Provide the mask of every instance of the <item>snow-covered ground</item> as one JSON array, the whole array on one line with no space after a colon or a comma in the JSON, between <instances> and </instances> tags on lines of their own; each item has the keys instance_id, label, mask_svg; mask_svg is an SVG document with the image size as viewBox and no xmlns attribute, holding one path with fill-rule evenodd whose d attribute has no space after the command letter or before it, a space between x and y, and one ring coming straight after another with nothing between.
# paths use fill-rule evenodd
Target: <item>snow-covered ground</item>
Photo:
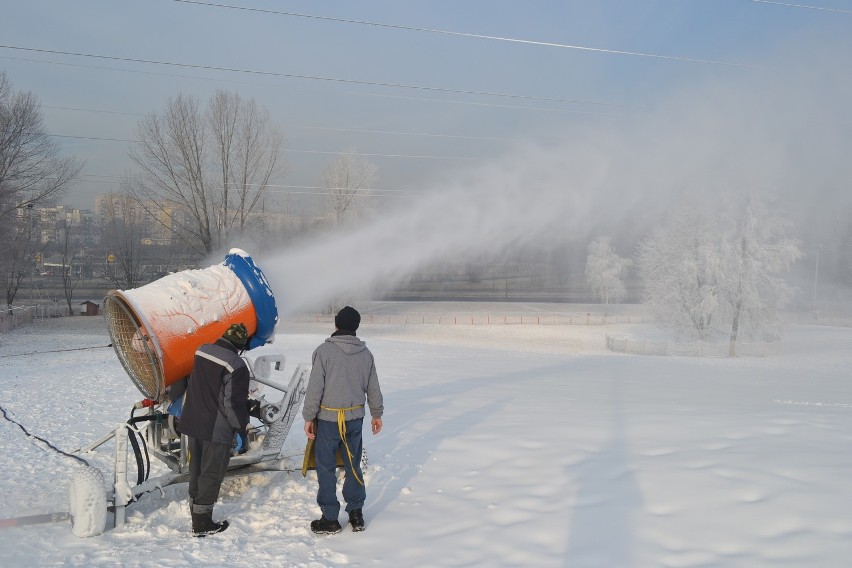
<instances>
[{"instance_id":1,"label":"snow-covered ground","mask_svg":"<svg viewBox=\"0 0 852 568\"><path fill-rule=\"evenodd\" d=\"M214 517L231 520L227 532L203 539L190 538L185 483L165 488L165 497L150 492L128 507L128 525L94 538L76 539L68 522L0 529L0 566L413 566L697 567L847 567L852 557L852 358L852 327L790 326L778 355L767 358L705 359L614 354L604 351L604 332L643 333L640 326L459 326L363 324L360 333L376 356L386 407L384 432L365 441L369 459L366 532L317 537L309 531L309 521L317 517L315 477L277 472L227 478ZM100 317L42 321L0 336L0 403L11 418L66 452L86 445L127 418L139 394L118 363ZM67 482L79 463L50 449L9 421L0 419L0 518L68 510ZM289 368L305 361L330 330L323 324L286 325L275 342L256 353L285 353ZM85 459L112 475L111 442ZM284 447L298 455L305 442L299 420Z\"/></svg>"}]
</instances>

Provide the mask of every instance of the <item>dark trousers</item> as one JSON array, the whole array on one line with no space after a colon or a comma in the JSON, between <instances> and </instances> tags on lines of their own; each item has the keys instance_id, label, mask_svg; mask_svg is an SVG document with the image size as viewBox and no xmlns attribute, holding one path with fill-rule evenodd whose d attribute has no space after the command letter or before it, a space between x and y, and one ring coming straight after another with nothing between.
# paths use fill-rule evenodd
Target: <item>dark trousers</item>
<instances>
[{"instance_id":1,"label":"dark trousers","mask_svg":"<svg viewBox=\"0 0 852 568\"><path fill-rule=\"evenodd\" d=\"M362 431L363 419L346 420L346 441L353 455L351 464L336 422L319 420L315 442L315 457L318 485L317 502L322 511L323 517L330 520L337 520L340 508L336 493L337 480L336 475L336 454L338 450L343 458L345 474L342 492L347 512L362 508L366 497L365 487L353 475L353 469L358 479L363 480L360 464L362 451Z\"/></svg>"},{"instance_id":2,"label":"dark trousers","mask_svg":"<svg viewBox=\"0 0 852 568\"><path fill-rule=\"evenodd\" d=\"M218 498L220 488L226 472L230 458L231 449L228 445L210 442L188 436L190 457L189 464L189 496L192 501L192 513L205 513L213 511L213 507Z\"/></svg>"}]
</instances>

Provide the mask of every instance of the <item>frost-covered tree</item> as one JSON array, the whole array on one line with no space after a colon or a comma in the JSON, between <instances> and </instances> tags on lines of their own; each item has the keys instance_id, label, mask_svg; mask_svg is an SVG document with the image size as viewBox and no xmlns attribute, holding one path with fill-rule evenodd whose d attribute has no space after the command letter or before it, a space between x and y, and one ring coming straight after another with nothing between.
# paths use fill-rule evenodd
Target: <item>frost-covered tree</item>
<instances>
[{"instance_id":1,"label":"frost-covered tree","mask_svg":"<svg viewBox=\"0 0 852 568\"><path fill-rule=\"evenodd\" d=\"M720 288L726 320L730 321L729 354L735 357L737 339L742 331L753 337L766 332L777 332L778 319L777 308L788 302L793 290L782 277L794 262L802 256L797 241L787 236L789 224L782 212L771 204L759 199L748 199L732 209L726 217L731 222L722 241L723 250L721 255L724 260L723 283Z\"/></svg>"},{"instance_id":2,"label":"frost-covered tree","mask_svg":"<svg viewBox=\"0 0 852 568\"><path fill-rule=\"evenodd\" d=\"M721 249L714 219L699 208L680 208L639 245L638 264L644 290L644 301L651 306L659 319L669 325L678 339L691 339L708 340L713 336L715 319L719 302L718 289L721 278L722 263L719 254Z\"/></svg>"},{"instance_id":3,"label":"frost-covered tree","mask_svg":"<svg viewBox=\"0 0 852 568\"><path fill-rule=\"evenodd\" d=\"M631 260L620 257L614 250L608 237L600 237L589 243L585 273L586 281L605 306L605 315L609 303L617 303L623 300L626 296L627 291L623 280L626 269L630 266Z\"/></svg>"},{"instance_id":4,"label":"frost-covered tree","mask_svg":"<svg viewBox=\"0 0 852 568\"><path fill-rule=\"evenodd\" d=\"M789 297L791 290L782 276L801 255L796 241L787 236L788 225L779 209L758 198L745 198L716 203L712 208L694 206L680 209L640 245L639 266L645 292L645 298L660 318L673 328L678 338L711 339L723 333L728 334L730 355L736 355L736 341L743 335L754 338L762 337L766 333L777 333L777 310Z\"/></svg>"}]
</instances>

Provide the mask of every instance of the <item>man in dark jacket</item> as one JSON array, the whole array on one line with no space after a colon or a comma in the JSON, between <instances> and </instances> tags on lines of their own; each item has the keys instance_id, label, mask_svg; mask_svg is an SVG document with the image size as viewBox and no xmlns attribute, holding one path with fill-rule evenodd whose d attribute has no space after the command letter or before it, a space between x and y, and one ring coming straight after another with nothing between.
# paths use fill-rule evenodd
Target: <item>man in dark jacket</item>
<instances>
[{"instance_id":1,"label":"man in dark jacket","mask_svg":"<svg viewBox=\"0 0 852 568\"><path fill-rule=\"evenodd\" d=\"M314 440L316 472L319 486L317 500L322 512L322 518L311 522L311 530L318 534L333 534L342 530L338 517L340 506L336 492L336 453L340 453L344 462L345 478L342 491L352 530L357 532L365 529L362 509L366 495L360 464L362 449L362 432L365 398L370 410L372 434L378 434L382 427L383 401L372 353L355 334L360 322L360 315L353 307L345 306L335 317L336 332L314 351L313 364L304 400L303 415L307 437Z\"/></svg>"},{"instance_id":2,"label":"man in dark jacket","mask_svg":"<svg viewBox=\"0 0 852 568\"><path fill-rule=\"evenodd\" d=\"M214 522L211 515L228 466L235 434L245 439L249 418L247 403L250 374L240 354L248 342L247 328L241 323L231 325L216 343L202 345L196 352L192 371L188 381L180 423L181 431L189 437L189 494L193 533L198 537L224 531L228 526L228 521Z\"/></svg>"}]
</instances>

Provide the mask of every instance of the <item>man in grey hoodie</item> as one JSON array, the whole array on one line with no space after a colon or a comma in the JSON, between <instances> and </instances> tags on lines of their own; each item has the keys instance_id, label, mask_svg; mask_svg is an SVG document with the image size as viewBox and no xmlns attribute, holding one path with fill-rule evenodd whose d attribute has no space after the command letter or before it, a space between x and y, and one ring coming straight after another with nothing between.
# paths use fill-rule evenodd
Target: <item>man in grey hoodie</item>
<instances>
[{"instance_id":1,"label":"man in grey hoodie","mask_svg":"<svg viewBox=\"0 0 852 568\"><path fill-rule=\"evenodd\" d=\"M341 453L346 474L342 491L352 531L358 532L365 528L362 510L366 495L360 464L362 449L362 427L365 414L365 399L370 411L372 434L378 434L382 427L383 399L378 380L373 356L364 342L355 336L360 323L360 314L353 307L347 306L339 311L335 318L336 331L314 351L312 368L304 401L303 413L305 433L314 443L318 488L317 502L322 512L322 518L311 522L311 530L318 534L333 534L342 531L338 518L340 507L336 491L336 453Z\"/></svg>"}]
</instances>

